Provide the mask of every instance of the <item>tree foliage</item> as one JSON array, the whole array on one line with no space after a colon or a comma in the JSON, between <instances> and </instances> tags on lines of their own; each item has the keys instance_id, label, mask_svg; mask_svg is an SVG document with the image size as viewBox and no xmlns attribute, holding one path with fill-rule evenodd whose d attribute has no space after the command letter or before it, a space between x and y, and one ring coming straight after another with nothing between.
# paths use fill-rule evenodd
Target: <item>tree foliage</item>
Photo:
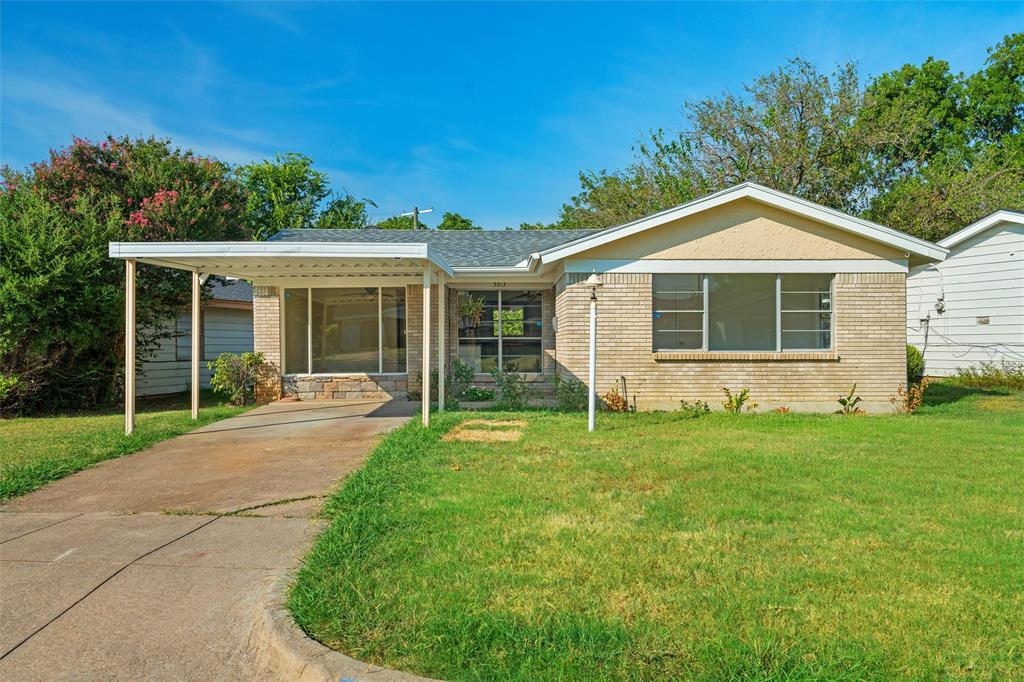
<instances>
[{"instance_id":1,"label":"tree foliage","mask_svg":"<svg viewBox=\"0 0 1024 682\"><path fill-rule=\"evenodd\" d=\"M1009 35L990 51L984 68L972 75L953 73L946 62L934 59L883 73L862 89L854 63L841 65L828 75L798 58L742 87L742 91L684 103L685 129L678 133L656 130L634 147L634 161L622 170L580 173L581 191L563 206L559 221L553 225L524 225L520 229L605 227L629 221L745 181L754 181L840 210L861 215L928 239L938 239L999 208L1024 208L1024 142L1020 139L1024 114L1024 33Z\"/></svg>"},{"instance_id":2,"label":"tree foliage","mask_svg":"<svg viewBox=\"0 0 1024 682\"><path fill-rule=\"evenodd\" d=\"M239 166L236 170L237 176L248 196L247 210L255 230L255 239L260 240L267 239L283 229L310 228L317 225L320 205L330 194L329 182L326 174L313 168L312 158L298 153L277 154L273 160L268 159Z\"/></svg>"},{"instance_id":3,"label":"tree foliage","mask_svg":"<svg viewBox=\"0 0 1024 682\"><path fill-rule=\"evenodd\" d=\"M472 220L461 215L455 212L445 212L437 228L439 230L478 230L483 229L479 226L474 224Z\"/></svg>"},{"instance_id":4,"label":"tree foliage","mask_svg":"<svg viewBox=\"0 0 1024 682\"><path fill-rule=\"evenodd\" d=\"M86 406L112 400L119 394L124 343L124 263L108 257L108 241L225 240L249 238L244 191L223 163L172 147L167 140L109 137L98 144L79 139L23 172L3 167L0 191L0 376L6 391L0 396L0 409L7 411ZM164 323L176 317L190 297L189 272L139 265L137 283L138 355L140 362L168 332Z\"/></svg>"},{"instance_id":5,"label":"tree foliage","mask_svg":"<svg viewBox=\"0 0 1024 682\"><path fill-rule=\"evenodd\" d=\"M414 229L414 221L412 215L398 215L389 217L377 223L375 227L379 229L400 230L410 230ZM430 229L420 218L419 229Z\"/></svg>"},{"instance_id":6,"label":"tree foliage","mask_svg":"<svg viewBox=\"0 0 1024 682\"><path fill-rule=\"evenodd\" d=\"M327 204L318 217L316 227L322 228L345 229L362 229L370 226L370 219L367 206L377 207L376 203L367 198L358 199L346 191L344 194L335 195Z\"/></svg>"}]
</instances>

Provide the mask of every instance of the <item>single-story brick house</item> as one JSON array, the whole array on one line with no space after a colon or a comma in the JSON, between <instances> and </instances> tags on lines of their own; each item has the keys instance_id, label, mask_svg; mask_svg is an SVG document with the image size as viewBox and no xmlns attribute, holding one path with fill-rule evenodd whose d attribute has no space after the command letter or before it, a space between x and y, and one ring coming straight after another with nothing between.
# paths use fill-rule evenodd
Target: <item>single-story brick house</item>
<instances>
[{"instance_id":1,"label":"single-story brick house","mask_svg":"<svg viewBox=\"0 0 1024 682\"><path fill-rule=\"evenodd\" d=\"M623 377L639 408L675 408L681 399L719 402L722 387L746 388L763 407L784 405L794 409L831 410L855 382L867 410L891 410L889 399L905 380L906 278L909 266L942 260L948 251L932 243L756 184L745 183L660 213L601 231L481 231L285 230L264 243L111 243L110 256L127 259L130 289L136 261L215 274L243 278L253 282L255 350L263 352L280 375L260 388L263 399L291 393L307 399L401 396L441 363L457 358L471 365L485 382L489 368L511 364L543 387L559 372L587 379L590 288L583 283L594 272L601 278L596 391L604 393Z\"/></svg>"}]
</instances>

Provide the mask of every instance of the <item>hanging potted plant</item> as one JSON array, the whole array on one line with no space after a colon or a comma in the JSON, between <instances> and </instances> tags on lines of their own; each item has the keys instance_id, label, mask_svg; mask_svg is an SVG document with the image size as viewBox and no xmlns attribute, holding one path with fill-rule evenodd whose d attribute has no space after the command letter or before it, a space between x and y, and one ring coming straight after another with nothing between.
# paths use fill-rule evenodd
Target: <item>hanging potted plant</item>
<instances>
[{"instance_id":1,"label":"hanging potted plant","mask_svg":"<svg viewBox=\"0 0 1024 682\"><path fill-rule=\"evenodd\" d=\"M462 319L462 328L475 329L478 325L483 316L485 308L485 299L482 297L475 297L469 294L464 294L459 297L458 308L459 314Z\"/></svg>"}]
</instances>

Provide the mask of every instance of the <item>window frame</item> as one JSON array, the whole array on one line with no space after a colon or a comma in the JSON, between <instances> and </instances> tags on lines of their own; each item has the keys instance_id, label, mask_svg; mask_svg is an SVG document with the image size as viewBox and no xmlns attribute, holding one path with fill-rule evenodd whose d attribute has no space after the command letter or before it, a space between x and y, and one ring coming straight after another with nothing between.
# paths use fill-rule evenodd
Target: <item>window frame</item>
<instances>
[{"instance_id":1,"label":"window frame","mask_svg":"<svg viewBox=\"0 0 1024 682\"><path fill-rule=\"evenodd\" d=\"M702 317L702 341L700 349L674 348L663 348L655 345L654 310L653 303L656 290L654 280L660 274L689 274L687 273L652 273L651 286L651 343L652 353L699 353L732 354L769 353L783 354L788 353L835 353L835 293L834 289L835 273L775 273L775 334L776 346L774 350L709 350L710 296L710 273L700 273L702 292L702 307L699 311ZM825 313L829 314L829 346L822 348L783 348L783 314L792 312ZM829 310L782 310L782 293L818 293L816 292L783 291L782 282L784 274L816 274L829 276L828 298L829 302ZM721 273L739 275L748 273ZM695 310L687 312L699 312Z\"/></svg>"},{"instance_id":2,"label":"window frame","mask_svg":"<svg viewBox=\"0 0 1024 682\"><path fill-rule=\"evenodd\" d=\"M487 289L467 289L453 289L456 293L456 302L454 309L458 309L458 295L463 293L472 294L487 291L497 291L497 305L496 309L498 317L496 335L489 337L466 337L459 334L460 329L459 320L457 314L455 322L456 357L458 357L459 349L463 340L467 341L484 339L497 341L498 352L497 359L497 367L504 368L504 347L503 288ZM521 288L514 288L509 291L525 293L534 293L540 295L539 303L541 312L541 335L536 337L514 337L518 339L526 338L530 340L536 339L540 350L540 370L536 372L518 372L530 376L540 376L544 374L544 318L543 289ZM487 375L487 372L473 372L479 375Z\"/></svg>"},{"instance_id":3,"label":"window frame","mask_svg":"<svg viewBox=\"0 0 1024 682\"><path fill-rule=\"evenodd\" d=\"M370 376L403 376L408 374L409 361L408 330L408 288L404 286L386 286L379 285L372 287L351 286L347 287L279 287L279 307L281 359L284 371L282 377L296 377L300 376L321 377ZM378 371L374 372L351 371L347 372L312 372L313 356L312 342L313 336L313 299L312 290L325 289L368 289L373 288L377 290L378 352ZM384 341L382 288L402 289L405 294L405 302L404 335L406 340L405 371L383 372L383 345ZM286 334L285 293L289 290L305 290L307 307L306 332L307 372L293 372L285 365L287 361L286 346Z\"/></svg>"}]
</instances>

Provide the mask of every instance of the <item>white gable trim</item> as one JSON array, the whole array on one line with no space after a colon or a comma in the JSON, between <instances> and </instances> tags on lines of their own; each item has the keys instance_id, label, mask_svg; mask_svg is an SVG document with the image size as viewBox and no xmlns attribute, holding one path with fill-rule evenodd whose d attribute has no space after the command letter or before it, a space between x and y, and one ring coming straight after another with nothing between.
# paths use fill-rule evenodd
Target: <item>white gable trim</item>
<instances>
[{"instance_id":1,"label":"white gable trim","mask_svg":"<svg viewBox=\"0 0 1024 682\"><path fill-rule=\"evenodd\" d=\"M939 245L947 249L955 246L981 233L994 226L1006 222L1024 225L1024 213L1006 210L999 210L971 224L938 242Z\"/></svg>"},{"instance_id":2,"label":"white gable trim","mask_svg":"<svg viewBox=\"0 0 1024 682\"><path fill-rule=\"evenodd\" d=\"M641 273L664 274L723 273L779 273L783 274L806 273L908 273L907 260L869 259L787 259L783 260L763 259L708 259L680 260L647 259L643 260L623 259L573 259L565 263L565 273Z\"/></svg>"},{"instance_id":3,"label":"white gable trim","mask_svg":"<svg viewBox=\"0 0 1024 682\"><path fill-rule=\"evenodd\" d=\"M753 183L745 183L658 213L563 245L534 254L530 258L546 265L601 245L609 243L688 216L693 215L740 199L749 198L766 204L887 245L913 255L940 261L946 257L948 250L932 243L872 222L853 217L832 209Z\"/></svg>"}]
</instances>

